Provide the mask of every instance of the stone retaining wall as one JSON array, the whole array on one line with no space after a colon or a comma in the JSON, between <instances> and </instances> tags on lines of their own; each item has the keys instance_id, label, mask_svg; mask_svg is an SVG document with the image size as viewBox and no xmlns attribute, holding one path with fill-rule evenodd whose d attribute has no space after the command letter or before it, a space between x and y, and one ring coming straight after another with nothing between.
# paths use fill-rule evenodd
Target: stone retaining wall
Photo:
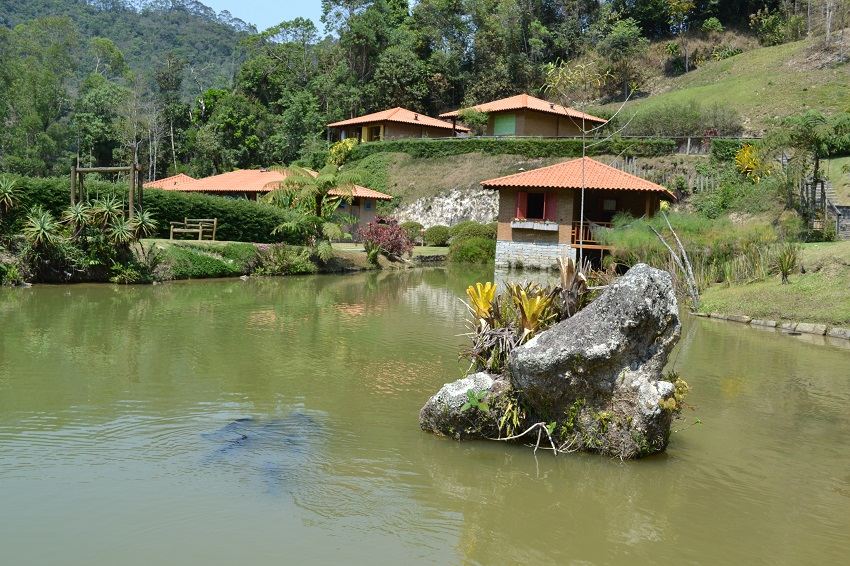
<instances>
[{"instance_id":1,"label":"stone retaining wall","mask_svg":"<svg viewBox=\"0 0 850 566\"><path fill-rule=\"evenodd\" d=\"M696 316L728 321L781 330L788 332L795 332L850 340L850 328L836 327L831 327L825 324L803 322L783 321L779 321L760 319L754 319L748 316L742 315L727 315L719 313L692 313Z\"/></svg>"},{"instance_id":2,"label":"stone retaining wall","mask_svg":"<svg viewBox=\"0 0 850 566\"><path fill-rule=\"evenodd\" d=\"M575 259L576 252L569 244L549 243L541 242L533 243L529 242L497 241L495 263L497 268L513 268L548 269L557 267L558 257L570 257Z\"/></svg>"}]
</instances>

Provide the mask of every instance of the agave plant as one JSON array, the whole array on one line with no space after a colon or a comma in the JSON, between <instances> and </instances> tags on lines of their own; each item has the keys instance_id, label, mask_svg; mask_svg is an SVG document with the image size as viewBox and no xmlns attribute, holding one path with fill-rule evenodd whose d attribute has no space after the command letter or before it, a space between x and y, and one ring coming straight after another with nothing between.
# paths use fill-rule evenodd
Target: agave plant
<instances>
[{"instance_id":1,"label":"agave plant","mask_svg":"<svg viewBox=\"0 0 850 566\"><path fill-rule=\"evenodd\" d=\"M102 227L105 228L111 224L116 220L124 217L124 207L122 202L112 194L108 196L95 200L90 207L90 213L95 222Z\"/></svg>"},{"instance_id":2,"label":"agave plant","mask_svg":"<svg viewBox=\"0 0 850 566\"><path fill-rule=\"evenodd\" d=\"M143 210L136 215L133 221L133 228L135 239L148 238L155 234L157 229L157 223L149 211Z\"/></svg>"},{"instance_id":3,"label":"agave plant","mask_svg":"<svg viewBox=\"0 0 850 566\"><path fill-rule=\"evenodd\" d=\"M22 232L28 244L35 249L50 247L58 244L61 239L61 225L54 218L51 214L40 207L35 207L27 214L24 227Z\"/></svg>"},{"instance_id":4,"label":"agave plant","mask_svg":"<svg viewBox=\"0 0 850 566\"><path fill-rule=\"evenodd\" d=\"M18 201L18 188L17 181L10 176L2 175L0 178L0 213L6 213L17 205Z\"/></svg>"},{"instance_id":5,"label":"agave plant","mask_svg":"<svg viewBox=\"0 0 850 566\"><path fill-rule=\"evenodd\" d=\"M62 221L71 228L74 238L78 238L90 219L90 209L88 205L82 202L78 202L65 209L62 214Z\"/></svg>"},{"instance_id":6,"label":"agave plant","mask_svg":"<svg viewBox=\"0 0 850 566\"><path fill-rule=\"evenodd\" d=\"M116 218L110 223L106 232L107 237L110 242L115 245L125 245L135 241L135 228L133 224L122 216L117 218Z\"/></svg>"},{"instance_id":7,"label":"agave plant","mask_svg":"<svg viewBox=\"0 0 850 566\"><path fill-rule=\"evenodd\" d=\"M493 312L494 301L496 294L496 286L491 281L484 284L479 282L474 286L469 286L466 291L470 301L468 306L476 318L489 321Z\"/></svg>"}]
</instances>

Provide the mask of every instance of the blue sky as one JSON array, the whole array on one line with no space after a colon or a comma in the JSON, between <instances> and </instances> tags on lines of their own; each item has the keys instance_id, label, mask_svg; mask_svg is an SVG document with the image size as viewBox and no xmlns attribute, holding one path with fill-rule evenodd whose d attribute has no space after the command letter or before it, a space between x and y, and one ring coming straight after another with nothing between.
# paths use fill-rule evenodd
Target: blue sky
<instances>
[{"instance_id":1,"label":"blue sky","mask_svg":"<svg viewBox=\"0 0 850 566\"><path fill-rule=\"evenodd\" d=\"M228 10L232 15L256 26L260 31L286 20L290 20L299 17L306 17L312 19L320 31L323 27L320 21L321 13L321 0L202 0L200 1L218 12Z\"/></svg>"}]
</instances>

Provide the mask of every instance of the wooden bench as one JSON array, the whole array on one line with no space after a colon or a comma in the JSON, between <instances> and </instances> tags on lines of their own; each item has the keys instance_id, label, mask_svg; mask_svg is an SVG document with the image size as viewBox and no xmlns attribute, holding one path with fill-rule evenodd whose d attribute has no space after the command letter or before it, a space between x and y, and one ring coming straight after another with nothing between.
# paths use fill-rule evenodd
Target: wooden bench
<instances>
[{"instance_id":1,"label":"wooden bench","mask_svg":"<svg viewBox=\"0 0 850 566\"><path fill-rule=\"evenodd\" d=\"M215 241L217 226L217 218L209 219L198 219L184 218L183 222L175 221L170 222L170 239L173 240L175 234L185 233L196 234L199 241L206 239Z\"/></svg>"}]
</instances>

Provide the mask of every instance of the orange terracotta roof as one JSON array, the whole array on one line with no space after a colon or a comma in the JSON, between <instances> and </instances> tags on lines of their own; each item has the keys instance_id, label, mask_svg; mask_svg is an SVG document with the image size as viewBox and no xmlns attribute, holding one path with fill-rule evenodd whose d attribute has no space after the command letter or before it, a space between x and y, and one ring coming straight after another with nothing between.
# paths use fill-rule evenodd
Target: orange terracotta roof
<instances>
[{"instance_id":1,"label":"orange terracotta roof","mask_svg":"<svg viewBox=\"0 0 850 566\"><path fill-rule=\"evenodd\" d=\"M357 185L355 185L352 191L349 193L345 191L335 190L328 191L328 194L336 196L350 196L360 198L370 198L378 200L392 200L393 198L391 195L385 194L378 191Z\"/></svg>"},{"instance_id":2,"label":"orange terracotta roof","mask_svg":"<svg viewBox=\"0 0 850 566\"><path fill-rule=\"evenodd\" d=\"M166 189L173 188L182 184L195 181L195 179L183 173L178 173L180 174L148 182L143 185L144 188L153 188Z\"/></svg>"},{"instance_id":3,"label":"orange terracotta roof","mask_svg":"<svg viewBox=\"0 0 850 566\"><path fill-rule=\"evenodd\" d=\"M172 183L158 188L186 192L222 193L237 192L243 193L248 192L267 193L273 190L289 176L285 170L267 169L251 170L241 169L200 179L186 178L190 180L179 183ZM379 200L392 200L392 196L364 187L356 185L350 196L362 198L371 198ZM341 191L329 191L332 195L344 196ZM307 170L311 175L318 175L313 171Z\"/></svg>"},{"instance_id":4,"label":"orange terracotta roof","mask_svg":"<svg viewBox=\"0 0 850 566\"><path fill-rule=\"evenodd\" d=\"M585 188L597 190L628 190L660 192L671 200L676 200L675 195L662 186L637 176L632 175L588 157L563 162L550 166L493 179L482 181L482 186L495 189L506 188L526 188L582 189L583 180Z\"/></svg>"},{"instance_id":5,"label":"orange terracotta roof","mask_svg":"<svg viewBox=\"0 0 850 566\"><path fill-rule=\"evenodd\" d=\"M438 119L400 107L394 108L349 119L328 124L328 127L335 127L353 125L357 125L387 121L421 125L431 127L447 129L455 129L459 131L469 131L469 128L460 125L456 126L449 122Z\"/></svg>"},{"instance_id":6,"label":"orange terracotta roof","mask_svg":"<svg viewBox=\"0 0 850 566\"><path fill-rule=\"evenodd\" d=\"M520 94L514 96L473 106L472 108L481 112L498 112L522 109L527 109L585 120L599 124L608 122L604 119L587 114L574 109L546 101L527 94ZM460 110L440 114L440 117L445 118L458 117Z\"/></svg>"}]
</instances>

